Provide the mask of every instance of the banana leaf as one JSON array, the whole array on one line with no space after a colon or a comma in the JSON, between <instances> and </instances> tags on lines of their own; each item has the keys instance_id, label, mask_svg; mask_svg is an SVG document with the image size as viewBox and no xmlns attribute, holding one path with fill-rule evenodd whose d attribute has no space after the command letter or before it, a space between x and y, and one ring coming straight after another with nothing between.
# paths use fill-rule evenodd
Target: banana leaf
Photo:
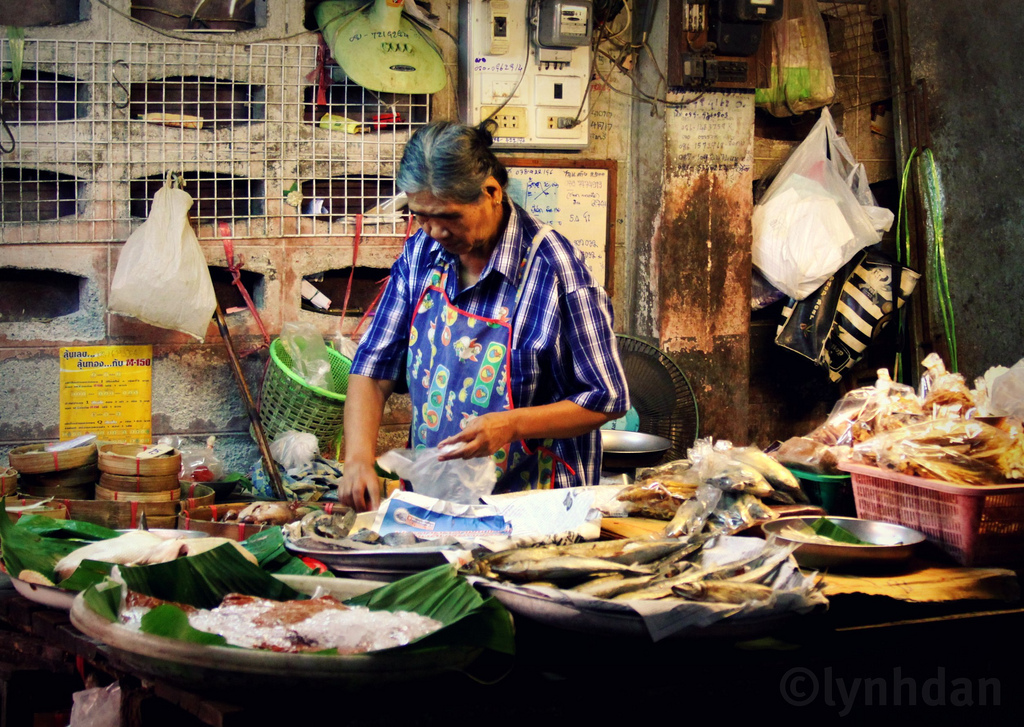
<instances>
[{"instance_id":1,"label":"banana leaf","mask_svg":"<svg viewBox=\"0 0 1024 727\"><path fill-rule=\"evenodd\" d=\"M75 571L67 578L59 583L58 587L71 591L82 591L92 585L103 582L113 569L114 564L106 562L89 560L83 560Z\"/></svg>"},{"instance_id":2,"label":"banana leaf","mask_svg":"<svg viewBox=\"0 0 1024 727\"><path fill-rule=\"evenodd\" d=\"M152 609L143 616L140 622L140 630L145 633L173 638L179 640L198 644L220 646L227 646L227 640L221 635L194 629L189 623L188 616L182 609L170 604L164 604Z\"/></svg>"},{"instance_id":3,"label":"banana leaf","mask_svg":"<svg viewBox=\"0 0 1024 727\"><path fill-rule=\"evenodd\" d=\"M305 597L247 560L230 542L200 554L164 563L140 566L121 566L119 570L123 579L131 590L168 601L187 604L199 608L215 608L228 593L238 593L277 600L297 599Z\"/></svg>"},{"instance_id":4,"label":"banana leaf","mask_svg":"<svg viewBox=\"0 0 1024 727\"><path fill-rule=\"evenodd\" d=\"M41 515L23 515L15 526L47 537L56 538L75 539L87 541L98 541L118 537L121 533L105 527L86 522L74 520L61 520Z\"/></svg>"},{"instance_id":5,"label":"banana leaf","mask_svg":"<svg viewBox=\"0 0 1024 727\"><path fill-rule=\"evenodd\" d=\"M45 537L28 529L18 526L11 522L7 514L4 499L0 497L0 550L5 568L11 576L16 577L24 570L36 571L55 583L57 579L53 569L56 563L66 555L82 546L82 542L68 539Z\"/></svg>"},{"instance_id":6,"label":"banana leaf","mask_svg":"<svg viewBox=\"0 0 1024 727\"><path fill-rule=\"evenodd\" d=\"M482 646L504 654L514 654L514 633L508 611L494 598L483 598L465 579L458 575L454 566L442 565L394 582L365 594L346 600L345 604L365 606L374 610L411 611L441 621L446 627L412 643L424 648L461 645Z\"/></svg>"},{"instance_id":7,"label":"banana leaf","mask_svg":"<svg viewBox=\"0 0 1024 727\"><path fill-rule=\"evenodd\" d=\"M285 547L285 543L281 528L269 528L251 536L240 544L256 557L261 568L269 573L285 575L316 575L315 571L298 558L290 554ZM333 578L333 574L328 571L321 576Z\"/></svg>"}]
</instances>

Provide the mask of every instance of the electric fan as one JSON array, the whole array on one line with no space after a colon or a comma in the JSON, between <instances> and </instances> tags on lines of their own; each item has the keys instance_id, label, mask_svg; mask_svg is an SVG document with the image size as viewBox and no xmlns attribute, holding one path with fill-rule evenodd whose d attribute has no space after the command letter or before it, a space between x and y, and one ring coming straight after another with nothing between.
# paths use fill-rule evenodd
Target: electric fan
<instances>
[{"instance_id":1,"label":"electric fan","mask_svg":"<svg viewBox=\"0 0 1024 727\"><path fill-rule=\"evenodd\" d=\"M699 422L697 406L693 391L683 372L671 358L659 349L635 337L617 334L618 351L624 371L632 406L639 416L638 431L663 437L672 443L662 461L669 461L685 458L698 435Z\"/></svg>"}]
</instances>

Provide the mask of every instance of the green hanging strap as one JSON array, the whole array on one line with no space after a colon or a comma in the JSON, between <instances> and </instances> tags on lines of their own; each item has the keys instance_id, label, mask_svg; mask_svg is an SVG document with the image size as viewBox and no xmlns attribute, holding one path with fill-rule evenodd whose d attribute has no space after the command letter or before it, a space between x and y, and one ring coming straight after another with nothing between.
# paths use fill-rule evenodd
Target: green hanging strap
<instances>
[{"instance_id":1,"label":"green hanging strap","mask_svg":"<svg viewBox=\"0 0 1024 727\"><path fill-rule=\"evenodd\" d=\"M910 152L902 174L896 224L896 237L897 241L896 252L898 265L897 269L910 265L909 211L906 195L912 162L917 152L916 146ZM894 303L898 344L895 356L893 380L904 383L905 369L903 365L902 344L904 337L905 309L901 309ZM898 295L902 281L894 276L892 284L894 292Z\"/></svg>"},{"instance_id":2,"label":"green hanging strap","mask_svg":"<svg viewBox=\"0 0 1024 727\"><path fill-rule=\"evenodd\" d=\"M950 360L949 370L955 373L959 371L954 317L950 293L944 246L944 225L942 209L942 192L933 155L930 149L925 149L921 155L925 162L924 174L933 234L933 279L936 296L941 314Z\"/></svg>"}]
</instances>

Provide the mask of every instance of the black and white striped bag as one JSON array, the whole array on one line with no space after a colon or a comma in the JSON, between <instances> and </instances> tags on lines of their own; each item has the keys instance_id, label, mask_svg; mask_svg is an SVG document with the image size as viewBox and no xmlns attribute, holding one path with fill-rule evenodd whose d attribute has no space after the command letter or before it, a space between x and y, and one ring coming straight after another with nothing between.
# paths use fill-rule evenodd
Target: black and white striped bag
<instances>
[{"instance_id":1,"label":"black and white striped bag","mask_svg":"<svg viewBox=\"0 0 1024 727\"><path fill-rule=\"evenodd\" d=\"M802 301L790 299L782 311L782 319L777 330L776 343L801 355L828 369L830 378L835 381L860 358L867 346L876 341L897 308L902 307L914 289L921 275L872 251L859 254L831 277L816 291ZM900 278L899 295L894 297L892 281L897 274Z\"/></svg>"}]
</instances>

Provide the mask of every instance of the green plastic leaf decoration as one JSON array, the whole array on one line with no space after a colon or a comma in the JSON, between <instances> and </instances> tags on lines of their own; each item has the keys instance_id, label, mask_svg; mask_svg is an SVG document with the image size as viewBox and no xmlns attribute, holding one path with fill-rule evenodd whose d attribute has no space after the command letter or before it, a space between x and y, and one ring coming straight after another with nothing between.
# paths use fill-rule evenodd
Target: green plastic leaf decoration
<instances>
[{"instance_id":1,"label":"green plastic leaf decoration","mask_svg":"<svg viewBox=\"0 0 1024 727\"><path fill-rule=\"evenodd\" d=\"M24 28L14 27L7 27L7 36L11 59L12 75L12 79L16 87L16 92L19 99L20 97L20 83L22 76L22 71L24 55L25 32Z\"/></svg>"},{"instance_id":2,"label":"green plastic leaf decoration","mask_svg":"<svg viewBox=\"0 0 1024 727\"><path fill-rule=\"evenodd\" d=\"M223 636L195 629L189 623L187 614L180 608L171 604L163 604L152 609L142 617L140 624L140 631L149 634L171 638L191 643L216 646L227 646L227 641Z\"/></svg>"},{"instance_id":3,"label":"green plastic leaf decoration","mask_svg":"<svg viewBox=\"0 0 1024 727\"><path fill-rule=\"evenodd\" d=\"M868 544L849 531L826 518L820 518L812 523L810 527L816 534L842 543L853 544Z\"/></svg>"}]
</instances>

